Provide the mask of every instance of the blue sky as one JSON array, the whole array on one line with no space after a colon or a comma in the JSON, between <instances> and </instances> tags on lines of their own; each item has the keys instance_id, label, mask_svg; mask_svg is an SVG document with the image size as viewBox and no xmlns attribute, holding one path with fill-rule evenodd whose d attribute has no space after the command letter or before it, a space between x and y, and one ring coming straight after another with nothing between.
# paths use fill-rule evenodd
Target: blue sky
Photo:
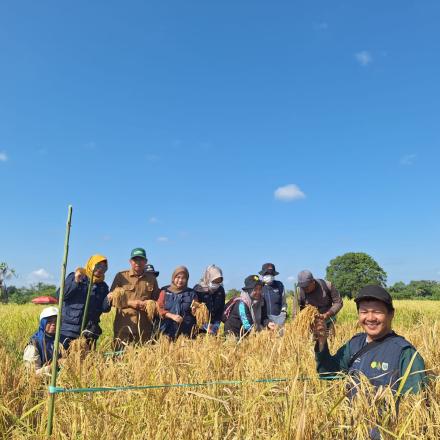
<instances>
[{"instance_id":1,"label":"blue sky","mask_svg":"<svg viewBox=\"0 0 440 440\"><path fill-rule=\"evenodd\" d=\"M197 282L205 266L214 262L223 268L227 288L240 287L245 275L259 271L263 262L273 261L289 288L298 270L308 268L321 277L330 259L349 251L369 252L387 272L389 280L440 279L439 238L440 81L440 4L436 1L329 1L107 1L90 2L8 1L0 3L0 185L3 193L0 220L0 261L7 261L20 275L15 284L59 281L68 203L74 207L68 270L84 264L88 257L97 252L109 257L109 278L126 267L131 247L144 246L152 262L161 273L160 284L166 284L175 265L188 265L192 283Z\"/></svg>"}]
</instances>

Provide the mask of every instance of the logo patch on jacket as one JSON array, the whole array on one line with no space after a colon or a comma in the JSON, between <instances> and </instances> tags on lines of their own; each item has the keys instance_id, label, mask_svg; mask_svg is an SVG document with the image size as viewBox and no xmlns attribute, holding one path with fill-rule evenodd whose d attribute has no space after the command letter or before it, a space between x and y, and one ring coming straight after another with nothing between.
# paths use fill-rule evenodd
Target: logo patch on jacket
<instances>
[{"instance_id":1,"label":"logo patch on jacket","mask_svg":"<svg viewBox=\"0 0 440 440\"><path fill-rule=\"evenodd\" d=\"M371 368L380 370L385 371L387 371L389 367L389 364L385 362L382 363L377 361L372 361L370 365Z\"/></svg>"}]
</instances>

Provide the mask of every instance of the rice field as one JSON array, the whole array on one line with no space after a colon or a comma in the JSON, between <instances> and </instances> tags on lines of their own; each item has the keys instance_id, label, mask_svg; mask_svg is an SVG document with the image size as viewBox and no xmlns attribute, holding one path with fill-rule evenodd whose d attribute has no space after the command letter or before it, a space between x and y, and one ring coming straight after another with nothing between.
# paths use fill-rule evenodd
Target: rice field
<instances>
[{"instance_id":1,"label":"rice field","mask_svg":"<svg viewBox=\"0 0 440 440\"><path fill-rule=\"evenodd\" d=\"M164 340L141 347L130 347L122 357L105 356L111 345L113 313L102 318L103 335L99 341L97 351L89 354L83 360L80 352L73 352L65 361L56 385L64 387L83 387L139 385L176 383L196 383L221 380L243 380L244 384L173 388L137 391L57 395L53 439L354 439L367 439L370 427L381 425L383 438L418 439L440 439L440 381L434 378L425 393L405 398L401 403L398 418L392 410L379 415L379 408L393 397L388 391L372 393L367 384L354 403L345 398L343 381L319 381L315 373L313 343L298 331L292 322L288 322L283 338L266 331L248 338L239 344L233 339L218 337L201 337L195 340L179 339L175 344ZM36 330L41 306L29 305L1 305L0 310L0 439L44 439L47 417L47 383L28 373L21 362L22 352L31 334ZM394 329L413 343L424 357L427 367L437 375L440 371L439 324L440 302L422 301L397 301ZM335 336L331 343L332 352L357 332L354 302L346 301L343 310L338 317ZM252 379L289 378L287 382L255 383Z\"/></svg>"}]
</instances>

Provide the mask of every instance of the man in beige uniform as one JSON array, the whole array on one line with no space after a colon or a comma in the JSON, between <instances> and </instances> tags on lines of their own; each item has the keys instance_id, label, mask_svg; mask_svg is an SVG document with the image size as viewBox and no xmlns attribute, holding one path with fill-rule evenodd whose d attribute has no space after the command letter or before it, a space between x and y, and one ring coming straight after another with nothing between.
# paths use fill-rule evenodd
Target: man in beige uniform
<instances>
[{"instance_id":1,"label":"man in beige uniform","mask_svg":"<svg viewBox=\"0 0 440 440\"><path fill-rule=\"evenodd\" d=\"M110 289L110 296L117 287L124 289L127 298L125 307L117 308L114 324L114 341L115 349L120 349L126 344L131 342L142 343L150 340L152 332L152 324L148 319L145 310L146 300L150 299L157 300L160 292L156 278L153 273L145 272L145 266L147 263L147 259L145 250L141 248L132 249L130 261L131 269L117 273Z\"/></svg>"}]
</instances>

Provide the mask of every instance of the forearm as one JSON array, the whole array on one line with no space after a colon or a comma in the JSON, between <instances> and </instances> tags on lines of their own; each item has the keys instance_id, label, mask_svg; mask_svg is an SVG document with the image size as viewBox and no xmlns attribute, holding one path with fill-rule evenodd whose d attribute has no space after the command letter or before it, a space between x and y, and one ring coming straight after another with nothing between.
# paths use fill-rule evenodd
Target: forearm
<instances>
[{"instance_id":1,"label":"forearm","mask_svg":"<svg viewBox=\"0 0 440 440\"><path fill-rule=\"evenodd\" d=\"M338 350L336 354L332 356L329 351L329 347L326 341L323 345L322 350L320 349L318 341L315 346L315 356L317 371L320 375L326 375L330 373L335 373L339 372L346 371L349 357L348 348L346 344Z\"/></svg>"}]
</instances>

